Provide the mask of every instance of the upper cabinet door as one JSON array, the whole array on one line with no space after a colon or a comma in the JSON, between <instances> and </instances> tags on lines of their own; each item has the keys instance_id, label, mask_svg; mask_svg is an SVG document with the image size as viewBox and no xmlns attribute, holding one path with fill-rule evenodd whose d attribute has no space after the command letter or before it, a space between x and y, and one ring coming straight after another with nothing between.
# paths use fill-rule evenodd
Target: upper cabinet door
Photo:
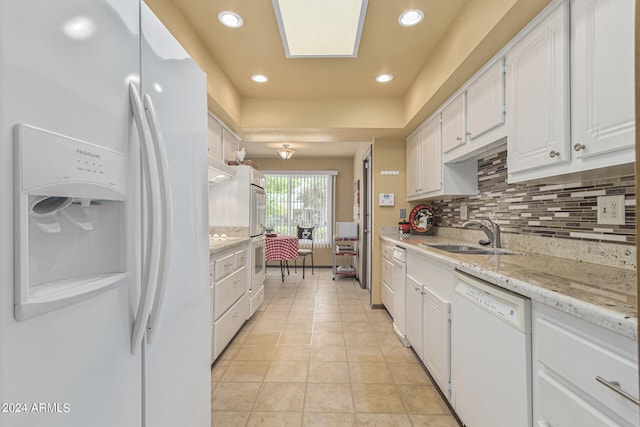
<instances>
[{"instance_id":1,"label":"upper cabinet door","mask_svg":"<svg viewBox=\"0 0 640 427\"><path fill-rule=\"evenodd\" d=\"M240 147L240 139L230 132L227 129L223 128L223 158L225 163L229 161L237 161L237 156L236 152Z\"/></svg>"},{"instance_id":2,"label":"upper cabinet door","mask_svg":"<svg viewBox=\"0 0 640 427\"><path fill-rule=\"evenodd\" d=\"M501 58L468 87L466 93L467 134L467 142L474 140L488 132L505 123L505 99L504 58Z\"/></svg>"},{"instance_id":3,"label":"upper cabinet door","mask_svg":"<svg viewBox=\"0 0 640 427\"><path fill-rule=\"evenodd\" d=\"M421 185L419 176L420 172L420 132L415 132L406 142L406 173L407 185L406 189L408 198L419 195L421 191Z\"/></svg>"},{"instance_id":4,"label":"upper cabinet door","mask_svg":"<svg viewBox=\"0 0 640 427\"><path fill-rule=\"evenodd\" d=\"M439 192L442 188L442 169L440 119L438 114L420 130L421 152L420 158L421 163L422 189L422 193Z\"/></svg>"},{"instance_id":5,"label":"upper cabinet door","mask_svg":"<svg viewBox=\"0 0 640 427\"><path fill-rule=\"evenodd\" d=\"M635 142L634 97L634 0L574 0L570 3L572 8L571 35L572 46L571 81L572 149L576 158L585 158L633 146Z\"/></svg>"},{"instance_id":6,"label":"upper cabinet door","mask_svg":"<svg viewBox=\"0 0 640 427\"><path fill-rule=\"evenodd\" d=\"M467 142L465 126L465 98L466 94L463 92L458 95L443 109L441 114L442 118L442 152L447 153L459 147Z\"/></svg>"},{"instance_id":7,"label":"upper cabinet door","mask_svg":"<svg viewBox=\"0 0 640 427\"><path fill-rule=\"evenodd\" d=\"M223 161L223 157L222 153L223 149L222 135L223 131L222 125L215 119L210 115L208 117L208 157L218 160Z\"/></svg>"},{"instance_id":8,"label":"upper cabinet door","mask_svg":"<svg viewBox=\"0 0 640 427\"><path fill-rule=\"evenodd\" d=\"M509 172L512 173L567 162L571 157L569 150L569 86L568 82L569 60L568 3L563 3L545 18L511 49L506 57L507 73L507 108L509 116L507 123Z\"/></svg>"}]
</instances>

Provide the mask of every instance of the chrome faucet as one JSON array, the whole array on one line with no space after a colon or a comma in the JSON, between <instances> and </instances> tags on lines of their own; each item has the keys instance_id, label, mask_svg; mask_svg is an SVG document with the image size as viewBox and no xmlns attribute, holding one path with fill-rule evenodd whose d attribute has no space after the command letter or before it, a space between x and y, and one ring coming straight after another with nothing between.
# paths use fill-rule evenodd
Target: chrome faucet
<instances>
[{"instance_id":1,"label":"chrome faucet","mask_svg":"<svg viewBox=\"0 0 640 427\"><path fill-rule=\"evenodd\" d=\"M494 248L500 248L501 246L500 228L498 224L494 222L489 219L487 219L491 226L491 230L485 225L478 221L468 221L462 224L462 228L469 228L473 226L477 227L484 232L488 239L489 240L480 240L479 244L486 246L490 245Z\"/></svg>"}]
</instances>

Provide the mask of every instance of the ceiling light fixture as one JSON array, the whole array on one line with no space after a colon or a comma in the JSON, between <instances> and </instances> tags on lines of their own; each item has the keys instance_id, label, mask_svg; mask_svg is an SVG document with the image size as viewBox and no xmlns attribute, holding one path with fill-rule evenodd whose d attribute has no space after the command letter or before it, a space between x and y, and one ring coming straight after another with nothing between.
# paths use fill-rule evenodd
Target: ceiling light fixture
<instances>
[{"instance_id":1,"label":"ceiling light fixture","mask_svg":"<svg viewBox=\"0 0 640 427\"><path fill-rule=\"evenodd\" d=\"M224 25L230 28L239 28L243 26L244 22L242 17L238 14L234 12L230 11L223 11L218 14L218 20Z\"/></svg>"},{"instance_id":2,"label":"ceiling light fixture","mask_svg":"<svg viewBox=\"0 0 640 427\"><path fill-rule=\"evenodd\" d=\"M268 81L269 80L268 77L262 74L253 74L251 77L251 79L255 82L260 83L264 83Z\"/></svg>"},{"instance_id":3,"label":"ceiling light fixture","mask_svg":"<svg viewBox=\"0 0 640 427\"><path fill-rule=\"evenodd\" d=\"M411 9L405 11L399 16L398 21L400 25L405 26L412 26L416 25L422 21L424 17L423 11L418 9Z\"/></svg>"},{"instance_id":4,"label":"ceiling light fixture","mask_svg":"<svg viewBox=\"0 0 640 427\"><path fill-rule=\"evenodd\" d=\"M379 75L375 78L377 82L384 83L391 81L394 77L393 75L388 73L384 73Z\"/></svg>"},{"instance_id":5,"label":"ceiling light fixture","mask_svg":"<svg viewBox=\"0 0 640 427\"><path fill-rule=\"evenodd\" d=\"M290 144L282 144L282 148L277 150L278 153L283 160L287 160L291 158L295 152L294 150L288 148Z\"/></svg>"}]
</instances>

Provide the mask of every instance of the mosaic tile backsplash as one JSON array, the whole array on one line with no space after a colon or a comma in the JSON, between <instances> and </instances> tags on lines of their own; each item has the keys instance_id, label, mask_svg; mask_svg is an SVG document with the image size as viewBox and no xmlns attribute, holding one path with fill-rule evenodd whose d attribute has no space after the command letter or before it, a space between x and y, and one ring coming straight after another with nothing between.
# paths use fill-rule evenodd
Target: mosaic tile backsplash
<instances>
[{"instance_id":1,"label":"mosaic tile backsplash","mask_svg":"<svg viewBox=\"0 0 640 427\"><path fill-rule=\"evenodd\" d=\"M479 194L474 196L429 201L435 212L435 226L459 228L465 220L460 220L460 205L467 204L468 220L489 218L499 224L503 233L513 233L517 234L635 245L636 241L635 218L636 212L634 175L621 176L605 180L597 180L560 184L533 184L527 183L507 184L507 151L500 152L478 159ZM597 225L597 195L625 195L625 225Z\"/></svg>"}]
</instances>

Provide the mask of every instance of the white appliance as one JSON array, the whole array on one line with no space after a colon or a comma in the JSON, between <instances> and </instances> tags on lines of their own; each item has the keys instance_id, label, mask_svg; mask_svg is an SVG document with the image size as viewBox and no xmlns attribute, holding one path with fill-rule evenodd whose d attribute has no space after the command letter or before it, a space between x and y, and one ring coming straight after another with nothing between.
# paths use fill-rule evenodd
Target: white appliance
<instances>
[{"instance_id":1,"label":"white appliance","mask_svg":"<svg viewBox=\"0 0 640 427\"><path fill-rule=\"evenodd\" d=\"M392 285L394 294L393 307L393 322L394 330L402 342L406 347L410 346L407 336L407 299L406 276L407 272L406 265L406 249L396 246L393 250L393 264Z\"/></svg>"},{"instance_id":2,"label":"white appliance","mask_svg":"<svg viewBox=\"0 0 640 427\"><path fill-rule=\"evenodd\" d=\"M262 302L261 298L256 298L262 290L265 276L265 242L266 220L266 196L265 191L266 179L264 175L252 167L244 165L235 166L235 178L209 186L210 205L209 210L209 225L215 227L228 227L239 228L244 237L251 237L250 264L251 276L248 281L250 287L248 290L249 294L247 312L247 319L251 316Z\"/></svg>"},{"instance_id":3,"label":"white appliance","mask_svg":"<svg viewBox=\"0 0 640 427\"><path fill-rule=\"evenodd\" d=\"M358 223L354 222L336 222L336 230L335 237L349 239L349 238L356 239L358 238Z\"/></svg>"},{"instance_id":4,"label":"white appliance","mask_svg":"<svg viewBox=\"0 0 640 427\"><path fill-rule=\"evenodd\" d=\"M451 399L456 412L464 424L471 427L482 426L508 427L515 426L532 426L531 338L531 304L529 299L492 285L462 273L456 272L452 319L451 378L452 384Z\"/></svg>"},{"instance_id":5,"label":"white appliance","mask_svg":"<svg viewBox=\"0 0 640 427\"><path fill-rule=\"evenodd\" d=\"M3 199L0 209L0 401L9 404L0 414L0 425L13 427L148 426L210 426L210 395L208 269L206 77L150 10L138 0L62 0L54 2L0 0L0 193Z\"/></svg>"}]
</instances>

